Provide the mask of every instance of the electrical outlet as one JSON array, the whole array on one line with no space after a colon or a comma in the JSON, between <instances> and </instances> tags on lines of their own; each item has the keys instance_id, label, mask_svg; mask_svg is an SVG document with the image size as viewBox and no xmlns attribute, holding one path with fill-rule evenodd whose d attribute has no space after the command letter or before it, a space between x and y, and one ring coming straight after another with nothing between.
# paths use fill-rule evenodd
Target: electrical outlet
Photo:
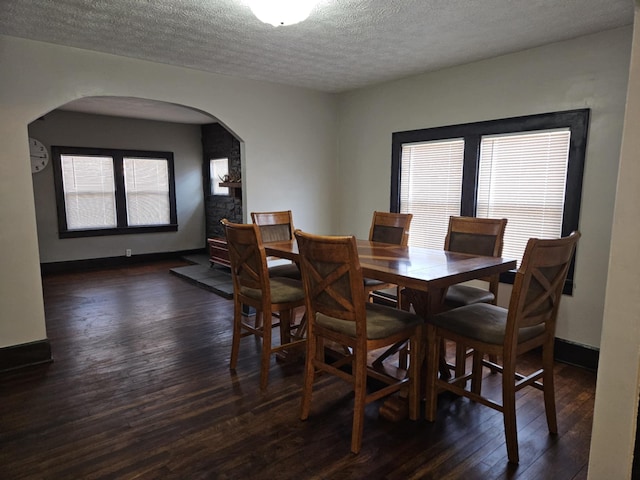
<instances>
[{"instance_id":1,"label":"electrical outlet","mask_svg":"<svg viewBox=\"0 0 640 480\"><path fill-rule=\"evenodd\" d=\"M132 250L130 249L126 249L126 253L125 251L126 257L131 257L132 253Z\"/></svg>"}]
</instances>

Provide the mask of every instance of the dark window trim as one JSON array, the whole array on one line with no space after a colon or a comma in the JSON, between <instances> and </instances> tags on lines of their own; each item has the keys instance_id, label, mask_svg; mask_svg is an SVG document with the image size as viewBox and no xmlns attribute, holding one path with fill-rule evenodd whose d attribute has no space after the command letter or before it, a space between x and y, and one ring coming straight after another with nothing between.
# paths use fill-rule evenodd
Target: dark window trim
<instances>
[{"instance_id":1,"label":"dark window trim","mask_svg":"<svg viewBox=\"0 0 640 480\"><path fill-rule=\"evenodd\" d=\"M582 186L590 113L590 109L572 110L446 126L392 133L391 187L390 210L394 212L400 212L400 167L402 144L457 138L464 138L465 142L461 210L460 214L464 216L476 216L477 175L481 137L487 135L512 133L559 128L571 128L571 136L569 148L567 177L563 215L562 236L566 236L578 228L580 210L582 195ZM563 293L571 295L573 291L575 260L574 254ZM515 270L501 275L501 281L505 283L513 283L515 276Z\"/></svg>"},{"instance_id":2,"label":"dark window trim","mask_svg":"<svg viewBox=\"0 0 640 480\"><path fill-rule=\"evenodd\" d=\"M51 146L58 224L58 235L61 239L100 236L178 231L176 200L174 164L173 152L120 149L55 146ZM117 228L69 230L67 226L64 192L62 178L61 155L83 155L108 156L113 158L114 166ZM126 198L124 181L123 162L124 157L151 158L161 158L167 160L169 179L169 192L170 220L169 224L143 226L128 226L126 212Z\"/></svg>"}]
</instances>

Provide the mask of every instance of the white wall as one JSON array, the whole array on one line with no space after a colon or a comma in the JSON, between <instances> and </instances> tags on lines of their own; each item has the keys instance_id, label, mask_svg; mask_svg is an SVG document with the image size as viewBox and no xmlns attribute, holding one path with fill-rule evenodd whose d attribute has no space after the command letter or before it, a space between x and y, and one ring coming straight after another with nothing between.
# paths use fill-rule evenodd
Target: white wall
<instances>
[{"instance_id":1,"label":"white wall","mask_svg":"<svg viewBox=\"0 0 640 480\"><path fill-rule=\"evenodd\" d=\"M174 164L178 231L154 233L59 239L52 165L33 175L33 182L38 232L40 263L109 257L124 256L126 249L131 249L133 255L196 249L205 247L205 227L203 201L201 126L76 113L56 110L29 125L29 135L41 141L50 149L51 145L138 150L169 151L174 153Z\"/></svg>"},{"instance_id":2,"label":"white wall","mask_svg":"<svg viewBox=\"0 0 640 480\"><path fill-rule=\"evenodd\" d=\"M42 299L33 187L29 163L27 126L42 115L76 98L99 95L137 97L165 101L203 110L219 119L243 141L243 188L245 215L252 210L292 208L296 225L307 230L326 231L331 227L331 203L335 174L336 102L332 95L256 81L243 80L142 61L4 36L0 36L0 133L3 147L0 151L0 279L0 347L22 344L47 338Z\"/></svg>"},{"instance_id":3,"label":"white wall","mask_svg":"<svg viewBox=\"0 0 640 480\"><path fill-rule=\"evenodd\" d=\"M637 242L640 232L640 163L637 156L640 151L640 137L637 132L640 121L640 20L640 7L636 6L635 25L628 94L616 198L602 336L589 467L589 478L596 479L606 478L617 479L630 478L635 440L640 382L640 249Z\"/></svg>"},{"instance_id":4,"label":"white wall","mask_svg":"<svg viewBox=\"0 0 640 480\"><path fill-rule=\"evenodd\" d=\"M632 29L627 27L457 67L374 86L341 95L339 110L339 216L338 231L367 235L372 211L389 209L390 203L391 141L393 132L580 108L591 108L591 118L584 178L580 225L583 236L578 247L574 295L563 297L557 332L559 338L594 347L599 346L601 330L608 257L628 72ZM510 293L510 285L501 285L500 302L504 304Z\"/></svg>"}]
</instances>

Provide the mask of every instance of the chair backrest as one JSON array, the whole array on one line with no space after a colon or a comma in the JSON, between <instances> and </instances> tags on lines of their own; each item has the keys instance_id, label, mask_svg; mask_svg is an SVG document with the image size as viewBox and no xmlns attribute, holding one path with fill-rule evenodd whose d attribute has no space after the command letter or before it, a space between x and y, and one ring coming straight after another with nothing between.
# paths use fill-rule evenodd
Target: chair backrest
<instances>
[{"instance_id":1,"label":"chair backrest","mask_svg":"<svg viewBox=\"0 0 640 480\"><path fill-rule=\"evenodd\" d=\"M292 213L289 209L288 211L264 212L252 212L251 216L253 223L259 226L261 231L262 241L266 243L280 241L285 241L293 239L294 228L292 218Z\"/></svg>"},{"instance_id":2,"label":"chair backrest","mask_svg":"<svg viewBox=\"0 0 640 480\"><path fill-rule=\"evenodd\" d=\"M471 217L466 217L450 216L448 231L445 240L444 250L479 255L498 257L502 255L503 242L507 219L498 219Z\"/></svg>"},{"instance_id":3,"label":"chair backrest","mask_svg":"<svg viewBox=\"0 0 640 480\"><path fill-rule=\"evenodd\" d=\"M408 214L383 212L374 211L371 224L369 236L370 241L400 245L406 246L408 242L408 236L411 221L413 214Z\"/></svg>"},{"instance_id":4,"label":"chair backrest","mask_svg":"<svg viewBox=\"0 0 640 480\"><path fill-rule=\"evenodd\" d=\"M521 265L516 274L509 306L506 335L506 339L511 342L515 342L520 329L543 325L547 335L553 336L555 332L556 320L564 285L577 242L581 235L577 230L567 237L556 239L530 239L527 244Z\"/></svg>"},{"instance_id":5,"label":"chair backrest","mask_svg":"<svg viewBox=\"0 0 640 480\"><path fill-rule=\"evenodd\" d=\"M297 240L300 257L300 268L306 293L307 309L311 323L316 319L316 315L320 314L343 320L356 322L356 335L361 338L366 338L366 327L365 298L363 278L357 251L355 236L322 236L310 234L297 230L295 236Z\"/></svg>"},{"instance_id":6,"label":"chair backrest","mask_svg":"<svg viewBox=\"0 0 640 480\"><path fill-rule=\"evenodd\" d=\"M265 296L270 293L266 257L265 251L258 226L254 224L236 224L224 219L220 222L224 225L227 242L235 292L240 292L242 288L260 289Z\"/></svg>"},{"instance_id":7,"label":"chair backrest","mask_svg":"<svg viewBox=\"0 0 640 480\"><path fill-rule=\"evenodd\" d=\"M507 219L498 219L470 217L451 216L445 241L444 249L448 251L478 255L498 257L502 256L503 242ZM494 295L494 305L497 301L499 284L499 274L480 279L489 282L489 289Z\"/></svg>"}]
</instances>

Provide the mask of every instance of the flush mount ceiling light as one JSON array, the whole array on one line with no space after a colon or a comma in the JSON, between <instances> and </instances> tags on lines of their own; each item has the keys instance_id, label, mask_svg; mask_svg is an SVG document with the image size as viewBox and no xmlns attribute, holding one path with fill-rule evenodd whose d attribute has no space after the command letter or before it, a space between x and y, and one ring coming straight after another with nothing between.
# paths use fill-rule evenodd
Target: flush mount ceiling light
<instances>
[{"instance_id":1,"label":"flush mount ceiling light","mask_svg":"<svg viewBox=\"0 0 640 480\"><path fill-rule=\"evenodd\" d=\"M309 15L313 7L317 2L317 0L250 0L248 3L254 15L261 21L272 25L276 27L290 25L298 23L306 19Z\"/></svg>"}]
</instances>

